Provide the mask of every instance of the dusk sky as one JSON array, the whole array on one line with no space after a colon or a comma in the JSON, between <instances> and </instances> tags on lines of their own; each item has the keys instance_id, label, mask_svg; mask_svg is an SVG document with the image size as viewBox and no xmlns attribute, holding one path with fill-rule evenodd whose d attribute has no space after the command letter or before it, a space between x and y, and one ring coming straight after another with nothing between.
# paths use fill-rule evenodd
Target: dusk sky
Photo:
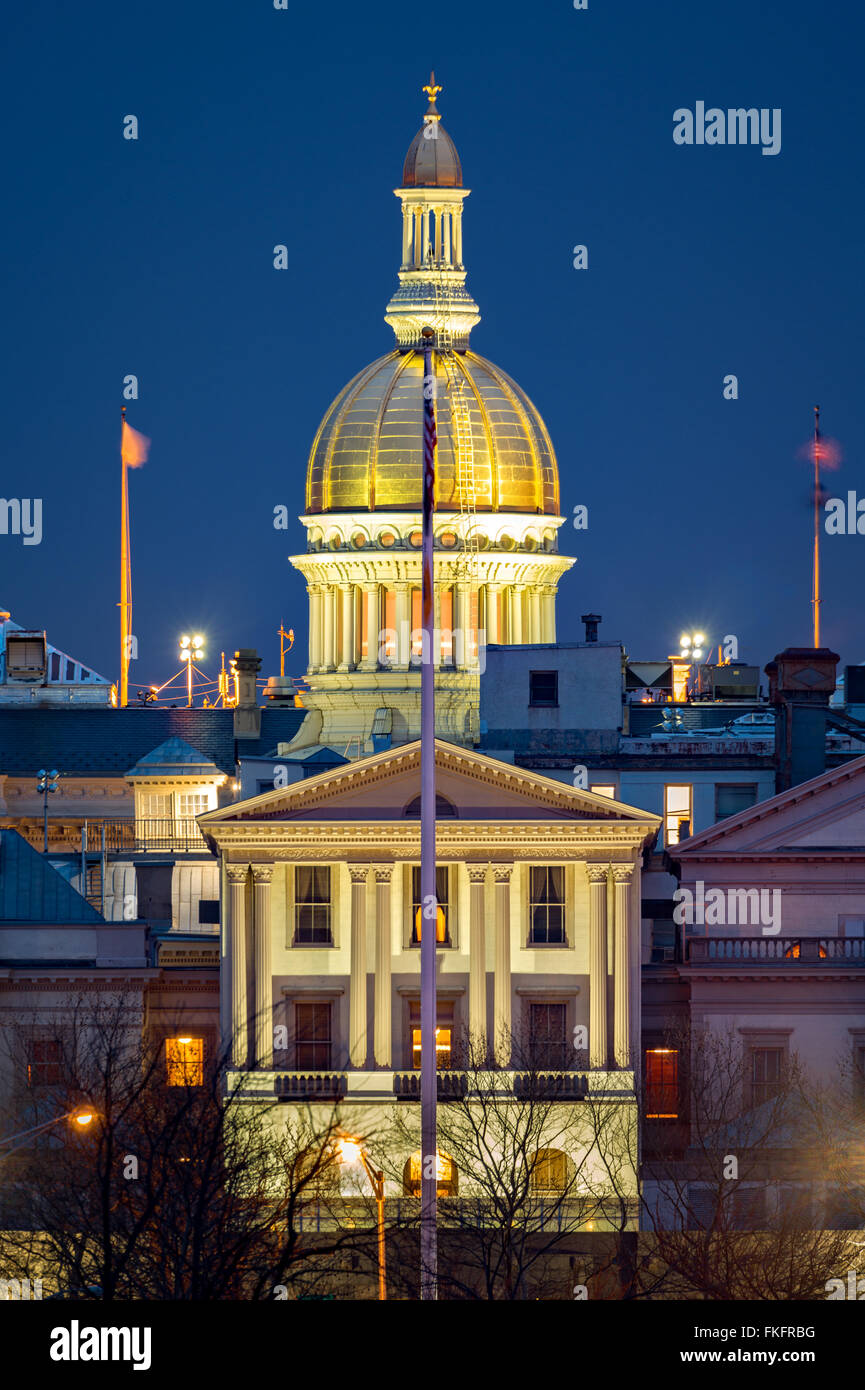
<instances>
[{"instance_id":1,"label":"dusk sky","mask_svg":"<svg viewBox=\"0 0 865 1390\"><path fill-rule=\"evenodd\" d=\"M209 673L238 647L258 647L265 675L278 671L279 623L298 633L288 673L306 670L306 587L286 559L305 545L303 527L274 530L273 507L302 512L307 455L322 414L348 379L395 343L382 315L397 282L402 223L394 189L426 104L421 89L435 68L443 124L456 143L470 195L463 220L467 286L483 314L470 344L517 380L544 416L559 458L562 514L588 506L589 530L560 529L560 550L579 559L558 593L559 640L581 639L580 613L602 613L601 637L623 640L632 658L657 659L672 652L682 629L737 635L741 657L762 665L786 645L810 645L810 474L804 458L815 403L844 458L825 483L829 496L865 495L863 389L862 9L840 0L732 0L724 5L594 0L581 12L568 0L299 5L276 11L271 0L62 4L52 2L4 11L4 218L3 496L43 499L42 544L0 534L0 606L112 680L118 676L119 430L123 377L137 374L141 398L128 404L129 422L153 440L149 462L130 476L136 685L168 678L182 631L206 633ZM865 535L823 537L824 640L846 663L865 661ZM781 149L674 144L673 112L694 106L781 108ZM289 246L290 269L273 269L275 244ZM123 139L125 115L138 116L139 140ZM723 399L724 375L737 375L739 399ZM575 244L588 246L588 269L572 268Z\"/></svg>"}]
</instances>

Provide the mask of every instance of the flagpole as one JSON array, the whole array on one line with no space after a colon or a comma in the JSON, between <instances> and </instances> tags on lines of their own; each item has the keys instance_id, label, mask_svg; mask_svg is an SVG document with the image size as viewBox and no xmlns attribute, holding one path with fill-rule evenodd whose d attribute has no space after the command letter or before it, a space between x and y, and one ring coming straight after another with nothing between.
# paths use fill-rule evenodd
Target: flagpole
<instances>
[{"instance_id":1,"label":"flagpole","mask_svg":"<svg viewBox=\"0 0 865 1390\"><path fill-rule=\"evenodd\" d=\"M123 448L123 439L126 411L125 404L121 409L121 570L120 579L120 688L119 703L120 707L127 707L128 701L129 640L131 617L131 585L128 498L128 479L127 466Z\"/></svg>"},{"instance_id":2,"label":"flagpole","mask_svg":"<svg viewBox=\"0 0 865 1390\"><path fill-rule=\"evenodd\" d=\"M437 1193L438 1159L437 1149L436 950L438 911L436 891L435 690L433 521L436 429L435 412L435 379L433 367L433 329L423 328L423 387L424 409L423 453L422 595L421 728L421 946L421 1179L420 1290L422 1300L437 1299Z\"/></svg>"},{"instance_id":3,"label":"flagpole","mask_svg":"<svg viewBox=\"0 0 865 1390\"><path fill-rule=\"evenodd\" d=\"M815 421L814 432L814 532L813 569L812 587L813 643L815 649L820 648L820 553L819 549L820 489L819 461L820 455L820 434L819 430L820 408L815 405L814 410Z\"/></svg>"}]
</instances>

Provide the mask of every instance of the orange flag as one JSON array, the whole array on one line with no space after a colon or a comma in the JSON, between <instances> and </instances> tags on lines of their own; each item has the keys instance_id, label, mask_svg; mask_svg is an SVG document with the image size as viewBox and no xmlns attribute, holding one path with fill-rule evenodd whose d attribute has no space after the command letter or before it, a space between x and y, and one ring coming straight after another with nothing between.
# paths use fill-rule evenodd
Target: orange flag
<instances>
[{"instance_id":1,"label":"orange flag","mask_svg":"<svg viewBox=\"0 0 865 1390\"><path fill-rule=\"evenodd\" d=\"M142 465L147 459L151 440L129 426L124 418L122 425L121 454L123 464L134 468Z\"/></svg>"}]
</instances>

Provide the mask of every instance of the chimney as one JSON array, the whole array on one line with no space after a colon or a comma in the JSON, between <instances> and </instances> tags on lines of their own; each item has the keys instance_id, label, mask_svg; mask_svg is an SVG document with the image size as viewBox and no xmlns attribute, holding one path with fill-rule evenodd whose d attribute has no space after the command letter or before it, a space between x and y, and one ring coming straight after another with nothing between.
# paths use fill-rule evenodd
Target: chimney
<instances>
[{"instance_id":1,"label":"chimney","mask_svg":"<svg viewBox=\"0 0 865 1390\"><path fill-rule=\"evenodd\" d=\"M793 648L783 650L764 669L769 678L769 701L775 708L775 762L776 794L822 774L826 768L825 754L826 722L830 698L835 690L838 655L827 649Z\"/></svg>"},{"instance_id":2,"label":"chimney","mask_svg":"<svg viewBox=\"0 0 865 1390\"><path fill-rule=\"evenodd\" d=\"M598 639L598 625L602 619L601 615L590 613L581 615L581 620L585 625L585 643L597 643Z\"/></svg>"},{"instance_id":3,"label":"chimney","mask_svg":"<svg viewBox=\"0 0 865 1390\"><path fill-rule=\"evenodd\" d=\"M261 710L258 704L256 680L261 666L261 660L255 649L239 649L235 654L234 662L238 678L238 702L234 709L234 739L259 739L261 730Z\"/></svg>"}]
</instances>

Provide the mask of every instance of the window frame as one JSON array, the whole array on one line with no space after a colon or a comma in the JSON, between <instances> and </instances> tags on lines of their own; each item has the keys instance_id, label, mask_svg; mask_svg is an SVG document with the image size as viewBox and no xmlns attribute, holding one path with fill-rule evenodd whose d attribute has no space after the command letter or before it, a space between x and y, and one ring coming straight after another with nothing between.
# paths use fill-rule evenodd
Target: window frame
<instances>
[{"instance_id":1,"label":"window frame","mask_svg":"<svg viewBox=\"0 0 865 1390\"><path fill-rule=\"evenodd\" d=\"M550 949L569 948L567 925L568 885L567 865L560 863L549 864L529 864L526 891L528 918L526 941L527 948ZM545 871L548 875L551 870L558 870L561 875L561 900L560 904L535 900L533 884L535 872ZM547 932L549 932L549 909L556 906L560 907L562 940L556 941L534 939L534 912L536 908L547 910Z\"/></svg>"},{"instance_id":2,"label":"window frame","mask_svg":"<svg viewBox=\"0 0 865 1390\"><path fill-rule=\"evenodd\" d=\"M291 924L290 945L291 949L331 949L335 947L334 922L334 880L333 865L319 863L295 863L291 866ZM327 909L327 940L299 940L300 913L303 908L311 909L314 917L316 909ZM327 900L314 897L301 900L298 896L298 872L307 870L313 875L311 879L313 894L315 890L315 870L323 870L327 875ZM312 925L308 930L315 932L322 929Z\"/></svg>"},{"instance_id":3,"label":"window frame","mask_svg":"<svg viewBox=\"0 0 865 1390\"><path fill-rule=\"evenodd\" d=\"M690 833L689 838L694 832L693 810L694 796L694 789L693 784L680 782L663 783L663 815L664 847L668 848L683 841L680 832L682 824L688 823ZM680 810L668 811L668 792L681 789L687 790L688 796L688 813L686 818ZM677 821L677 826L675 830L675 839L670 838L671 830L669 823L674 817Z\"/></svg>"},{"instance_id":4,"label":"window frame","mask_svg":"<svg viewBox=\"0 0 865 1390\"><path fill-rule=\"evenodd\" d=\"M440 873L447 873L447 899L437 901L444 910L445 924L445 938L436 942L437 949L454 949L456 942L453 927L455 915L454 889L456 885L453 871L458 867L450 863L436 863L436 889L438 897L438 877ZM415 874L419 880L421 865L411 863L408 867L408 919L405 943L407 948L413 950L420 950L420 938L416 938L416 913L419 906L421 894L419 885L417 900L415 898Z\"/></svg>"},{"instance_id":5,"label":"window frame","mask_svg":"<svg viewBox=\"0 0 865 1390\"><path fill-rule=\"evenodd\" d=\"M558 687L558 669L529 669L529 693L528 704L529 708L559 708ZM535 694L534 685L536 677L552 678L554 699L538 699Z\"/></svg>"},{"instance_id":6,"label":"window frame","mask_svg":"<svg viewBox=\"0 0 865 1390\"><path fill-rule=\"evenodd\" d=\"M333 1070L334 1022L334 1001L319 999L299 999L292 1000L293 1012L293 1026L291 1042L295 1071L318 1071L329 1072ZM300 1038L300 1010L326 1010L327 1037L316 1037L305 1039ZM302 1061L300 1051L303 1046L313 1049L327 1049L326 1058L326 1065L315 1065Z\"/></svg>"}]
</instances>

